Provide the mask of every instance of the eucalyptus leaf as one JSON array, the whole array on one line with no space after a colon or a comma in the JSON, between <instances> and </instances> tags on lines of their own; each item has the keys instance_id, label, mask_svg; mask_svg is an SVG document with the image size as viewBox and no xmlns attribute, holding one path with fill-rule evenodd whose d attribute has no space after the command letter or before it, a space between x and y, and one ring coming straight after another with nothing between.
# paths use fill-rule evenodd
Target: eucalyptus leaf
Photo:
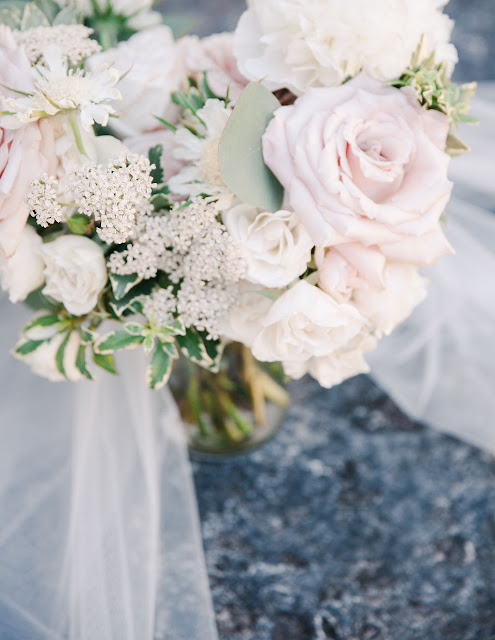
<instances>
[{"instance_id":1,"label":"eucalyptus leaf","mask_svg":"<svg viewBox=\"0 0 495 640\"><path fill-rule=\"evenodd\" d=\"M14 30L20 29L22 17L22 12L19 8L15 7L7 8L0 9L0 24L4 24Z\"/></svg>"},{"instance_id":2,"label":"eucalyptus leaf","mask_svg":"<svg viewBox=\"0 0 495 640\"><path fill-rule=\"evenodd\" d=\"M67 6L62 9L55 17L53 20L53 25L67 25L76 24L79 22L79 18L77 10L73 7Z\"/></svg>"},{"instance_id":3,"label":"eucalyptus leaf","mask_svg":"<svg viewBox=\"0 0 495 640\"><path fill-rule=\"evenodd\" d=\"M164 23L171 28L175 38L177 39L187 34L194 30L197 24L197 20L187 15L179 14L166 14L163 18Z\"/></svg>"},{"instance_id":4,"label":"eucalyptus leaf","mask_svg":"<svg viewBox=\"0 0 495 640\"><path fill-rule=\"evenodd\" d=\"M241 95L221 137L219 148L219 159L221 174L226 185L243 201L266 211L275 212L281 208L284 192L283 187L265 163L262 150L262 137L276 110L280 107L280 103L270 91L258 83L250 83Z\"/></svg>"},{"instance_id":5,"label":"eucalyptus leaf","mask_svg":"<svg viewBox=\"0 0 495 640\"><path fill-rule=\"evenodd\" d=\"M50 23L47 17L39 7L35 3L31 2L25 6L22 18L21 25L21 29L24 31L29 29L38 27L43 26L50 26Z\"/></svg>"}]
</instances>

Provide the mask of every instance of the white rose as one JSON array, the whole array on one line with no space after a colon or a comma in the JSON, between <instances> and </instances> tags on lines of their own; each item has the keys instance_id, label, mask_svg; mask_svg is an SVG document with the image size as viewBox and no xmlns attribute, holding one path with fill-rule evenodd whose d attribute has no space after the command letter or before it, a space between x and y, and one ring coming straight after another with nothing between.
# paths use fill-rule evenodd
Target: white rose
<instances>
[{"instance_id":1,"label":"white rose","mask_svg":"<svg viewBox=\"0 0 495 640\"><path fill-rule=\"evenodd\" d=\"M299 377L308 371L316 375L324 359L328 359L326 370L333 370L333 380L341 381L347 377L367 370L362 354L364 349L368 350L374 346L375 342L371 336L366 321L356 308L348 304L341 304L321 290L305 282L301 281L274 302L263 322L263 328L254 341L252 348L254 357L261 361L281 361L287 373Z\"/></svg>"},{"instance_id":2,"label":"white rose","mask_svg":"<svg viewBox=\"0 0 495 640\"><path fill-rule=\"evenodd\" d=\"M299 96L312 87L325 87L339 85L349 76L356 76L362 69L376 79L386 81L399 77L409 64L423 36L427 53L435 51L437 60L447 60L451 71L457 59L456 49L449 43L453 22L441 12L446 0L404 0L397 2L386 0L287 0L252 0L247 11L242 15L235 33L234 49L240 72L251 81L262 81L271 91L286 87Z\"/></svg>"},{"instance_id":3,"label":"white rose","mask_svg":"<svg viewBox=\"0 0 495 640\"><path fill-rule=\"evenodd\" d=\"M58 369L56 362L56 354L65 337L63 333L58 334L49 341L45 342L28 355L20 356L16 353L16 357L28 365L33 373L54 382L61 382L67 380L74 382L85 379L75 365L76 359L80 344L80 338L77 332L72 332L69 340L65 349L63 362L66 376L65 378Z\"/></svg>"},{"instance_id":4,"label":"white rose","mask_svg":"<svg viewBox=\"0 0 495 640\"><path fill-rule=\"evenodd\" d=\"M102 250L97 244L88 238L74 235L60 237L53 241L43 245L42 254L46 265L45 270L46 285L42 292L57 301L62 302L70 313L76 315L83 315L90 312L95 306L99 296L107 281L106 261Z\"/></svg>"},{"instance_id":5,"label":"white rose","mask_svg":"<svg viewBox=\"0 0 495 640\"><path fill-rule=\"evenodd\" d=\"M10 300L14 303L24 300L30 293L40 287L44 282L44 262L41 254L42 240L31 226L26 226L23 231L20 242L13 256L6 258L0 249L0 277L2 288L8 292Z\"/></svg>"},{"instance_id":6,"label":"white rose","mask_svg":"<svg viewBox=\"0 0 495 640\"><path fill-rule=\"evenodd\" d=\"M274 301L269 297L272 292L260 286L258 286L246 281L239 282L239 290L236 304L230 313L225 327L222 332L224 336L233 341L240 342L250 348L257 336L263 328L263 322Z\"/></svg>"},{"instance_id":7,"label":"white rose","mask_svg":"<svg viewBox=\"0 0 495 640\"><path fill-rule=\"evenodd\" d=\"M160 125L155 116L172 121L176 118L177 108L172 102L171 93L178 89L185 73L183 64L171 30L165 26L159 26L133 35L129 40L120 43L117 47L95 55L87 60L86 66L90 71L103 63L110 64L124 76L118 86L124 99L114 105L120 116L109 123L120 136L125 137L158 129Z\"/></svg>"},{"instance_id":8,"label":"white rose","mask_svg":"<svg viewBox=\"0 0 495 640\"><path fill-rule=\"evenodd\" d=\"M304 227L299 223L296 214L283 210L274 213L264 212L250 205L240 204L223 213L224 224L232 237L242 247L247 263L247 280L271 288L283 288L306 271L308 263L311 259L312 242Z\"/></svg>"}]
</instances>

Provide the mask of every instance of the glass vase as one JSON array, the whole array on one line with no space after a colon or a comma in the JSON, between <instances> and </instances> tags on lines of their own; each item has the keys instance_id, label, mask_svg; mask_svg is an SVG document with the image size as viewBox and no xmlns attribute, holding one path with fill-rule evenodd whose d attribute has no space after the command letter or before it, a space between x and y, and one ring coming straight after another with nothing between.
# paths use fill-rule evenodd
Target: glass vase
<instances>
[{"instance_id":1,"label":"glass vase","mask_svg":"<svg viewBox=\"0 0 495 640\"><path fill-rule=\"evenodd\" d=\"M173 371L169 386L179 408L186 431L190 450L197 456L218 460L248 451L260 445L273 435L282 423L291 401L284 385L284 376L280 366L269 363L260 363L255 360L249 349L238 343L230 343L226 348L219 371L215 372L201 368L183 357Z\"/></svg>"}]
</instances>

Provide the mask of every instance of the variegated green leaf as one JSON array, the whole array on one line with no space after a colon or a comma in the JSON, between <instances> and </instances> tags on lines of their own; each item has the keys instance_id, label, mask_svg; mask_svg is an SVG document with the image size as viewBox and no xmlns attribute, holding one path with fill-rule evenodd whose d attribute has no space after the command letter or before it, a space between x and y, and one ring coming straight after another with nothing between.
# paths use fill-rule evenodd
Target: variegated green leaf
<instances>
[{"instance_id":1,"label":"variegated green leaf","mask_svg":"<svg viewBox=\"0 0 495 640\"><path fill-rule=\"evenodd\" d=\"M118 330L120 331L115 331L104 336L95 344L95 352L102 354L110 354L118 350L134 348L143 342L144 340L143 336L139 335L133 335L124 330Z\"/></svg>"},{"instance_id":2,"label":"variegated green leaf","mask_svg":"<svg viewBox=\"0 0 495 640\"><path fill-rule=\"evenodd\" d=\"M85 344L81 344L78 351L75 364L80 373L88 379L93 381L93 377L87 368L86 359L86 351L87 349Z\"/></svg>"},{"instance_id":3,"label":"variegated green leaf","mask_svg":"<svg viewBox=\"0 0 495 640\"><path fill-rule=\"evenodd\" d=\"M148 386L155 390L159 389L166 385L169 379L173 366L173 358L168 351L165 350L162 344L158 342L152 356L150 364L148 368L146 377Z\"/></svg>"},{"instance_id":4,"label":"variegated green leaf","mask_svg":"<svg viewBox=\"0 0 495 640\"><path fill-rule=\"evenodd\" d=\"M60 346L57 351L55 358L55 363L56 361L57 368L62 375L66 378L65 363L64 364L66 348L71 336L71 332L67 332Z\"/></svg>"},{"instance_id":5,"label":"variegated green leaf","mask_svg":"<svg viewBox=\"0 0 495 640\"><path fill-rule=\"evenodd\" d=\"M102 354L94 352L93 354L93 358L96 365L108 372L115 375L118 373L115 365L115 361L113 355L109 354Z\"/></svg>"}]
</instances>

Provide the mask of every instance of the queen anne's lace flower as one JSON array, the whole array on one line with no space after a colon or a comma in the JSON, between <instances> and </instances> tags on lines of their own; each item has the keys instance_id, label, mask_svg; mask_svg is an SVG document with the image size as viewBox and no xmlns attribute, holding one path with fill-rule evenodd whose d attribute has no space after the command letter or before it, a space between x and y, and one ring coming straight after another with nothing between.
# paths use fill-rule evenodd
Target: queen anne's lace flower
<instances>
[{"instance_id":1,"label":"queen anne's lace flower","mask_svg":"<svg viewBox=\"0 0 495 640\"><path fill-rule=\"evenodd\" d=\"M106 165L86 164L76 169L70 179L70 190L81 213L93 218L101 224L97 232L103 241L109 243L122 243L128 240L136 227L136 214L149 208L148 202L152 191L151 165L147 158L134 154L128 154L114 159Z\"/></svg>"},{"instance_id":2,"label":"queen anne's lace flower","mask_svg":"<svg viewBox=\"0 0 495 640\"><path fill-rule=\"evenodd\" d=\"M30 215L36 218L37 224L42 227L46 227L57 222L61 222L65 219L63 208L59 202L58 185L57 179L44 173L41 177L32 182L26 198L26 203L29 209Z\"/></svg>"},{"instance_id":3,"label":"queen anne's lace flower","mask_svg":"<svg viewBox=\"0 0 495 640\"><path fill-rule=\"evenodd\" d=\"M189 163L176 175L169 180L171 192L185 196L194 197L205 194L218 201L220 208L225 208L231 205L234 196L225 184L221 174L218 155L220 139L232 111L230 107L225 107L224 101L213 99L207 101L205 107L196 113L199 119L197 127L198 136L194 134L186 128L179 129L176 134L176 147L173 155L179 160L184 160Z\"/></svg>"},{"instance_id":4,"label":"queen anne's lace flower","mask_svg":"<svg viewBox=\"0 0 495 640\"><path fill-rule=\"evenodd\" d=\"M6 128L15 129L40 118L78 110L82 126L88 131L95 122L104 126L108 123L109 116L114 113L114 109L107 103L111 100L119 100L122 96L115 86L119 80L119 72L105 64L90 72L70 69L59 47L51 46L45 49L43 53L44 64L35 66L33 70L35 77L35 89L33 93L25 96L2 98L3 109L11 114L1 117L1 124Z\"/></svg>"},{"instance_id":5,"label":"queen anne's lace flower","mask_svg":"<svg viewBox=\"0 0 495 640\"><path fill-rule=\"evenodd\" d=\"M152 318L162 326L168 326L174 322L174 315L177 310L177 300L173 293L172 287L165 289L156 289L151 295L147 297L143 307L144 314L150 319Z\"/></svg>"},{"instance_id":6,"label":"queen anne's lace flower","mask_svg":"<svg viewBox=\"0 0 495 640\"><path fill-rule=\"evenodd\" d=\"M246 267L239 247L233 240L222 223L217 220L218 210L215 204L198 199L187 207L178 207L169 213L161 215L141 215L138 219L133 241L125 251L112 254L109 261L109 270L120 275L136 274L146 279L155 277L160 270L166 272L171 282L180 285L177 297L177 309L180 317L186 327L193 326L215 337L219 335L225 319L236 300L237 288L236 283L243 277Z\"/></svg>"},{"instance_id":7,"label":"queen anne's lace flower","mask_svg":"<svg viewBox=\"0 0 495 640\"><path fill-rule=\"evenodd\" d=\"M29 60L33 64L43 60L43 53L49 46L56 45L60 50L63 58L75 66L79 64L85 59L101 50L100 44L89 36L94 32L89 28L79 24L75 25L57 25L49 27L43 26L37 27L23 31L14 31L14 38L19 45L23 45Z\"/></svg>"},{"instance_id":8,"label":"queen anne's lace flower","mask_svg":"<svg viewBox=\"0 0 495 640\"><path fill-rule=\"evenodd\" d=\"M340 84L349 76L354 76L362 70L378 80L390 80L399 76L408 65L423 35L429 51L435 51L438 61L446 60L452 69L457 59L456 49L449 42L453 23L441 10L447 0L404 0L400 2L380 0L251 0L249 8L240 19L236 32L234 49L241 73L251 80L261 81L272 90L286 87L299 96L311 87L326 87Z\"/></svg>"}]
</instances>

